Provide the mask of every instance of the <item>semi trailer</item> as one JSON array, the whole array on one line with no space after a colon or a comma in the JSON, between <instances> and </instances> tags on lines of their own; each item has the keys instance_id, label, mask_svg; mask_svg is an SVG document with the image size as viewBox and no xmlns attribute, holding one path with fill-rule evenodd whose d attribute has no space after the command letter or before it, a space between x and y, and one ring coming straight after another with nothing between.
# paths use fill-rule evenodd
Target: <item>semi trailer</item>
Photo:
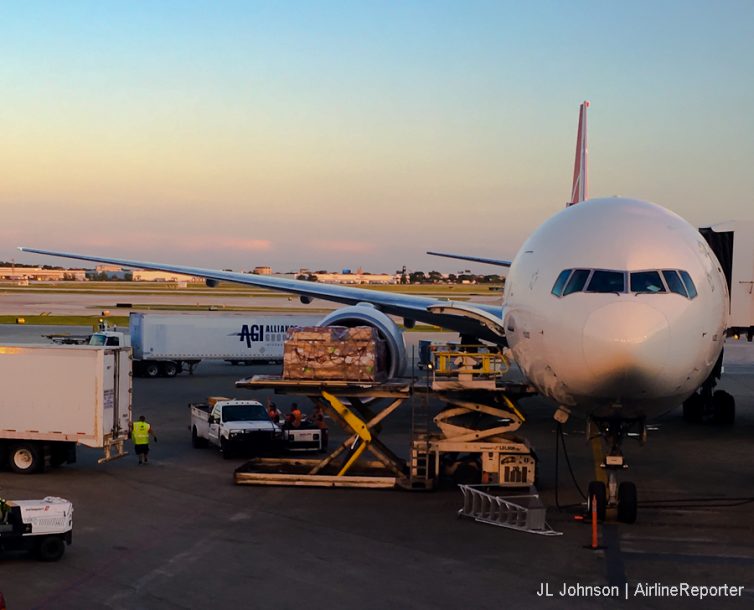
<instances>
[{"instance_id":1,"label":"semi trailer","mask_svg":"<svg viewBox=\"0 0 754 610\"><path fill-rule=\"evenodd\" d=\"M207 359L225 360L233 364L249 364L259 362L277 362L283 360L283 345L286 331L291 327L313 325L319 321L320 317L284 315L267 316L236 314L158 314L133 312L130 316L128 333L112 328L105 328L91 335L88 344L103 346L132 346L134 374L149 377L167 376L172 377L183 371L193 372L195 366L201 361Z\"/></svg>"}]
</instances>

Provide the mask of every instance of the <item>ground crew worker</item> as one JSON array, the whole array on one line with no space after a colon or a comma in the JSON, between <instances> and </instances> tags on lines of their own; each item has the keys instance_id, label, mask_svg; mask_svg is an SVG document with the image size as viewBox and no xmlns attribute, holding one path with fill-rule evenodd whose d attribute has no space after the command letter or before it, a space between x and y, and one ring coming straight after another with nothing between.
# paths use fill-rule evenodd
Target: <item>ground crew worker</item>
<instances>
[{"instance_id":1,"label":"ground crew worker","mask_svg":"<svg viewBox=\"0 0 754 610\"><path fill-rule=\"evenodd\" d=\"M137 422L132 423L131 437L134 444L135 453L137 454L140 465L148 463L149 443L149 435L151 434L155 442L157 442L157 438L151 426L146 422L145 418L142 414Z\"/></svg>"},{"instance_id":2,"label":"ground crew worker","mask_svg":"<svg viewBox=\"0 0 754 610\"><path fill-rule=\"evenodd\" d=\"M298 403L293 403L292 406L291 411L286 420L287 427L298 428L301 426L302 420L302 413L297 404Z\"/></svg>"},{"instance_id":3,"label":"ground crew worker","mask_svg":"<svg viewBox=\"0 0 754 610\"><path fill-rule=\"evenodd\" d=\"M268 407L268 415L271 421L275 423L275 424L279 424L280 417L280 413L277 408L275 403L269 400Z\"/></svg>"},{"instance_id":4,"label":"ground crew worker","mask_svg":"<svg viewBox=\"0 0 754 610\"><path fill-rule=\"evenodd\" d=\"M319 404L315 404L312 416L312 421L316 427L320 430L322 441L322 450L327 449L328 441L328 428L325 419L325 415L323 407Z\"/></svg>"}]
</instances>

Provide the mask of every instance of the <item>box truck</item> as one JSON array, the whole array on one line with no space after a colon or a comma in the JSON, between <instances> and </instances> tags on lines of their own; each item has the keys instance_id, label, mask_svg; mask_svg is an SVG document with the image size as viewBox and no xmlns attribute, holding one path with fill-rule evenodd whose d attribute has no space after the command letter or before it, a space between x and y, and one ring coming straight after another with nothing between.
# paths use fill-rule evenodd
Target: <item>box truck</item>
<instances>
[{"instance_id":1,"label":"box truck","mask_svg":"<svg viewBox=\"0 0 754 610\"><path fill-rule=\"evenodd\" d=\"M191 372L200 361L206 359L216 359L225 360L233 364L247 364L255 362L275 362L283 360L283 347L286 331L291 327L315 325L321 318L316 316L227 314L157 314L132 312L129 318L129 333L105 328L90 337L89 344L104 346L129 346L133 348L134 374L149 377L165 376L172 377L184 370Z\"/></svg>"},{"instance_id":2,"label":"box truck","mask_svg":"<svg viewBox=\"0 0 754 610\"><path fill-rule=\"evenodd\" d=\"M100 463L125 455L124 446L131 425L131 349L121 347L107 348L84 346L26 345L0 345L0 466L8 466L16 473L31 473L40 471L47 467L75 461L77 445L104 449Z\"/></svg>"}]
</instances>

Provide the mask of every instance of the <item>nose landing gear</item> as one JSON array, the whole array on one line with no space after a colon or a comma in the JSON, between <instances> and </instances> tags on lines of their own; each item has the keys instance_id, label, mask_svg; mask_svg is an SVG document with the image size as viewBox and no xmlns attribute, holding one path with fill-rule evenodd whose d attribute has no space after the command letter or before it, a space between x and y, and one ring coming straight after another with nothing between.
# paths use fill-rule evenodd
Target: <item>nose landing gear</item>
<instances>
[{"instance_id":1,"label":"nose landing gear","mask_svg":"<svg viewBox=\"0 0 754 610\"><path fill-rule=\"evenodd\" d=\"M589 441L600 437L611 448L599 466L608 472L607 485L602 481L590 481L588 489L588 508L590 512L593 502L596 506L598 519L604 521L608 507L617 509L617 520L626 523L633 523L637 520L638 504L638 497L636 485L629 481L618 482L618 473L628 469L622 453L622 442L627 436L636 437L643 444L646 440L646 426L643 418L626 419L622 418L603 418L593 417L588 420L587 435ZM593 434L593 426L598 430Z\"/></svg>"}]
</instances>

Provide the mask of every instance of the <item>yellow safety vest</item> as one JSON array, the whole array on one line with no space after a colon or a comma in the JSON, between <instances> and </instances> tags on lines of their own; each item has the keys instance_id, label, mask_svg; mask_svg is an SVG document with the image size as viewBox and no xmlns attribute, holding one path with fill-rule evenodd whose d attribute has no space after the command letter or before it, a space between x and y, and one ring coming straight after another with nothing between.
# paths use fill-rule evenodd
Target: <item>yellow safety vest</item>
<instances>
[{"instance_id":1,"label":"yellow safety vest","mask_svg":"<svg viewBox=\"0 0 754 610\"><path fill-rule=\"evenodd\" d=\"M149 438L150 425L145 422L138 421L138 422L133 423L132 438L134 444L148 444Z\"/></svg>"}]
</instances>

